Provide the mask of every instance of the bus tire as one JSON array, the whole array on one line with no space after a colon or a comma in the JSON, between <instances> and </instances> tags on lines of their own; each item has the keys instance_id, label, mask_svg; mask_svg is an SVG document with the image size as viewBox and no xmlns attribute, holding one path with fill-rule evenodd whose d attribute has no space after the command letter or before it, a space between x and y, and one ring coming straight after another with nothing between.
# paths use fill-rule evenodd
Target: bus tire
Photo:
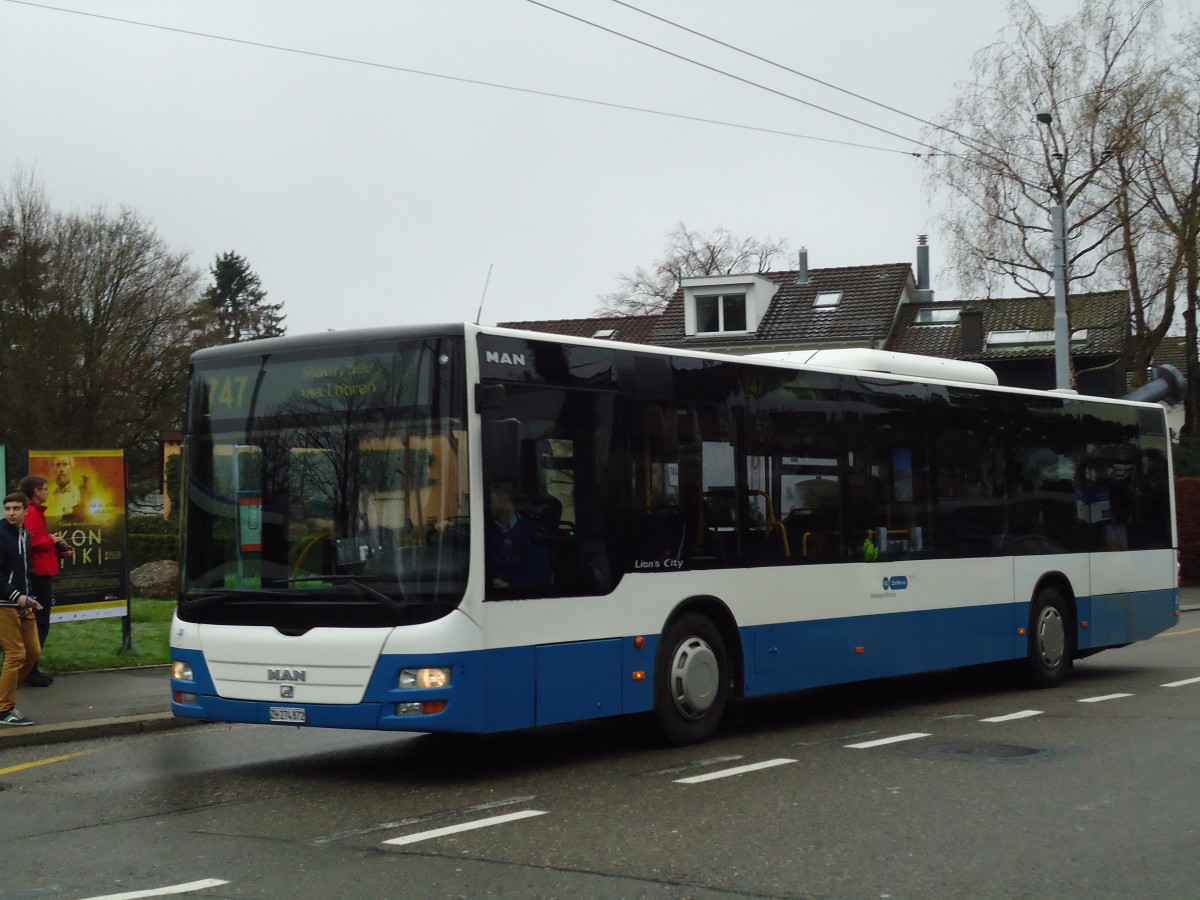
<instances>
[{"instance_id":1,"label":"bus tire","mask_svg":"<svg viewBox=\"0 0 1200 900\"><path fill-rule=\"evenodd\" d=\"M683 746L704 742L716 733L730 694L728 654L721 633L707 616L694 612L684 614L672 622L664 634L660 643L655 675L655 713L661 731L672 744Z\"/></svg>"},{"instance_id":2,"label":"bus tire","mask_svg":"<svg viewBox=\"0 0 1200 900\"><path fill-rule=\"evenodd\" d=\"M1057 687L1066 681L1072 669L1074 650L1074 632L1068 604L1059 590L1051 586L1039 591L1031 605L1028 635L1028 673L1037 686L1045 688Z\"/></svg>"}]
</instances>

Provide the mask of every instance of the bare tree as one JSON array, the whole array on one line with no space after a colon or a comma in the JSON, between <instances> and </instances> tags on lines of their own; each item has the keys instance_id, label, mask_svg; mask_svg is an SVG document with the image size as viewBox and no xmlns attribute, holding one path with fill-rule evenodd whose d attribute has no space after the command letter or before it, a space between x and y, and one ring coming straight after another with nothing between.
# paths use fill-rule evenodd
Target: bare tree
<instances>
[{"instance_id":1,"label":"bare tree","mask_svg":"<svg viewBox=\"0 0 1200 900\"><path fill-rule=\"evenodd\" d=\"M972 81L962 87L944 127L929 134L941 151L928 157L927 181L933 192L950 196L945 225L953 267L962 290L990 296L1011 287L1031 294L1052 295L1053 257L1049 207L1061 203L1068 211L1068 293L1126 288L1130 293L1136 360L1149 360L1174 316L1174 295L1170 289L1170 240L1155 212L1147 177L1148 157L1165 118L1180 101L1157 0L1084 0L1077 14L1058 24L1045 23L1028 0L1011 0L1008 27L997 42L976 54Z\"/></svg>"},{"instance_id":2,"label":"bare tree","mask_svg":"<svg viewBox=\"0 0 1200 900\"><path fill-rule=\"evenodd\" d=\"M1178 36L1179 51L1169 87L1173 93L1164 107L1141 160L1140 196L1156 216L1161 260L1159 267L1165 274L1163 292L1167 308L1175 307L1177 295L1182 294L1188 386L1182 439L1193 445L1200 443L1200 362L1198 356L1197 310L1200 305L1200 22L1193 21L1189 30ZM1142 366L1148 365L1150 359L1143 357L1135 361Z\"/></svg>"},{"instance_id":3,"label":"bare tree","mask_svg":"<svg viewBox=\"0 0 1200 900\"><path fill-rule=\"evenodd\" d=\"M631 274L624 273L617 276L620 287L617 291L600 297L601 304L596 310L596 315L605 316L647 315L661 313L686 277L764 272L769 270L774 260L785 250L786 240L738 238L722 227L708 235L689 230L681 221L670 234L663 256L648 269L640 266Z\"/></svg>"},{"instance_id":4,"label":"bare tree","mask_svg":"<svg viewBox=\"0 0 1200 900\"><path fill-rule=\"evenodd\" d=\"M126 208L114 216L98 208L87 214L55 214L40 188L27 181L16 183L0 204L0 305L5 350L0 388L4 398L3 441L18 454L31 447L115 446L129 448L135 472L143 481L158 483L157 441L161 431L177 426L185 399L188 355L194 345L193 311L198 299L199 274L188 265L186 254L171 252L146 220Z\"/></svg>"}]
</instances>

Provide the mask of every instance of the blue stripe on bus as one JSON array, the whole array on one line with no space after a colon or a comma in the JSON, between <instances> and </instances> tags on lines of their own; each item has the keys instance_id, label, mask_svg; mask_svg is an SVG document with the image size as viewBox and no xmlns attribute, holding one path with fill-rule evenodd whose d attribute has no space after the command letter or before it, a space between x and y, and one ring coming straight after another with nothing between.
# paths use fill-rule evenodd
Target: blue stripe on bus
<instances>
[{"instance_id":1,"label":"blue stripe on bus","mask_svg":"<svg viewBox=\"0 0 1200 900\"><path fill-rule=\"evenodd\" d=\"M1089 626L1080 629L1079 648L1086 649L1118 645L1146 639L1174 626L1179 605L1179 592L1177 588L1163 590L1101 595L1079 600L1078 615L1081 622L1087 622Z\"/></svg>"},{"instance_id":2,"label":"blue stripe on bus","mask_svg":"<svg viewBox=\"0 0 1200 900\"><path fill-rule=\"evenodd\" d=\"M657 637L648 635L640 649L631 637L445 654L385 655L378 662L360 704L313 704L233 700L218 697L201 652L173 649L173 657L191 663L194 681L172 681L172 690L197 693L197 704L171 703L175 715L232 722L268 723L270 706L303 706L308 725L340 728L488 733L651 710ZM746 627L741 630L747 696L751 697L849 682L1023 658L1027 639L1018 632L1028 621L1029 603L1013 603ZM1178 602L1177 589L1078 598L1080 649L1123 644L1150 637L1174 625ZM446 689L413 691L398 688L399 670L419 666L451 666L453 683ZM397 702L447 699L446 710L434 715L396 715Z\"/></svg>"}]
</instances>

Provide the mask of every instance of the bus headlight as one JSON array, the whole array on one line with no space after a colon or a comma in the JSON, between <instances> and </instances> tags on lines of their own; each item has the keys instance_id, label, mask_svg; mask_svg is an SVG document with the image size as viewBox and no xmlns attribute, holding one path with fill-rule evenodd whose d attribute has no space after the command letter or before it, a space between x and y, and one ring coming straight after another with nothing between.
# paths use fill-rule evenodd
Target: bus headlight
<instances>
[{"instance_id":1,"label":"bus headlight","mask_svg":"<svg viewBox=\"0 0 1200 900\"><path fill-rule=\"evenodd\" d=\"M424 689L448 687L451 683L451 668L427 668L405 669L400 672L399 679L399 687L403 689L420 688Z\"/></svg>"},{"instance_id":2,"label":"bus headlight","mask_svg":"<svg viewBox=\"0 0 1200 900\"><path fill-rule=\"evenodd\" d=\"M193 680L193 671L191 665L184 661L177 660L173 662L173 673L172 677L177 680L184 680L189 681Z\"/></svg>"}]
</instances>

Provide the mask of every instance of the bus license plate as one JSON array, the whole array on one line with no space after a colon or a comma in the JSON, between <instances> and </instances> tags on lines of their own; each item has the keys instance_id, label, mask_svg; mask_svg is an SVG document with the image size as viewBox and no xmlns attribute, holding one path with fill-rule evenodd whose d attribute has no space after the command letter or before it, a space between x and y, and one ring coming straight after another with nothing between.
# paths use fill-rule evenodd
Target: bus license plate
<instances>
[{"instance_id":1,"label":"bus license plate","mask_svg":"<svg viewBox=\"0 0 1200 900\"><path fill-rule=\"evenodd\" d=\"M306 720L306 711L302 708L278 707L269 707L269 718L271 722L287 723L294 724L303 724Z\"/></svg>"}]
</instances>

